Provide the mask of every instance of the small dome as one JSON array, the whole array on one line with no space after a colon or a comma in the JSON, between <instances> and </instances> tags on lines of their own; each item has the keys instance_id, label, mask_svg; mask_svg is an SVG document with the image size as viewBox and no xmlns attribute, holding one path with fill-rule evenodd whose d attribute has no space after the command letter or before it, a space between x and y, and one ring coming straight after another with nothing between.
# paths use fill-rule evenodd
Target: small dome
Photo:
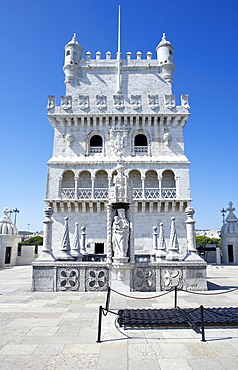
<instances>
[{"instance_id":1,"label":"small dome","mask_svg":"<svg viewBox=\"0 0 238 370\"><path fill-rule=\"evenodd\" d=\"M173 49L174 49L173 44L172 46L171 42L166 39L166 35L167 34L163 33L162 39L161 41L158 45L156 49L156 51L159 47L164 46L169 46Z\"/></svg>"},{"instance_id":2,"label":"small dome","mask_svg":"<svg viewBox=\"0 0 238 370\"><path fill-rule=\"evenodd\" d=\"M0 220L0 235L17 235L18 231L17 232L17 228L13 223L10 217L9 216L10 211L9 210L6 206L5 209L3 211L4 215Z\"/></svg>"},{"instance_id":3,"label":"small dome","mask_svg":"<svg viewBox=\"0 0 238 370\"><path fill-rule=\"evenodd\" d=\"M233 212L235 209L236 208L232 207L233 203L231 202L229 202L229 206L227 209L227 210L229 213L227 217L226 218L225 223L222 227L221 229L221 233L222 235L227 234L237 234L238 236L238 220L237 218Z\"/></svg>"}]
</instances>

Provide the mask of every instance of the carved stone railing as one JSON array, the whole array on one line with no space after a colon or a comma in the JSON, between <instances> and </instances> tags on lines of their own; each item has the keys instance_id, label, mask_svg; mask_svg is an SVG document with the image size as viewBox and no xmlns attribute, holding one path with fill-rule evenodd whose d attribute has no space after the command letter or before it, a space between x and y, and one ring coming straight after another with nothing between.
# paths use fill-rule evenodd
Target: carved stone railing
<instances>
[{"instance_id":1,"label":"carved stone railing","mask_svg":"<svg viewBox=\"0 0 238 370\"><path fill-rule=\"evenodd\" d=\"M108 189L106 188L95 188L94 193L94 198L97 199L107 199L108 197Z\"/></svg>"},{"instance_id":2,"label":"carved stone railing","mask_svg":"<svg viewBox=\"0 0 238 370\"><path fill-rule=\"evenodd\" d=\"M92 197L92 189L90 188L78 188L77 191L77 198L80 199L91 199Z\"/></svg>"},{"instance_id":3,"label":"carved stone railing","mask_svg":"<svg viewBox=\"0 0 238 370\"><path fill-rule=\"evenodd\" d=\"M147 188L149 189L145 189L145 198L148 199L156 199L160 198L160 189L156 188Z\"/></svg>"},{"instance_id":4,"label":"carved stone railing","mask_svg":"<svg viewBox=\"0 0 238 370\"><path fill-rule=\"evenodd\" d=\"M90 147L90 154L98 153L102 153L102 147Z\"/></svg>"},{"instance_id":5,"label":"carved stone railing","mask_svg":"<svg viewBox=\"0 0 238 370\"><path fill-rule=\"evenodd\" d=\"M64 199L74 199L75 197L75 189L73 188L62 188L61 194L61 198Z\"/></svg>"},{"instance_id":6,"label":"carved stone railing","mask_svg":"<svg viewBox=\"0 0 238 370\"><path fill-rule=\"evenodd\" d=\"M134 151L136 153L148 153L148 146L135 146Z\"/></svg>"},{"instance_id":7,"label":"carved stone railing","mask_svg":"<svg viewBox=\"0 0 238 370\"><path fill-rule=\"evenodd\" d=\"M176 188L161 188L163 189L155 188L145 188L145 199L173 199L177 196L176 192ZM108 199L109 192L107 188L95 188L93 196L91 188L77 188L77 199ZM61 199L75 199L75 189L71 188L62 188L61 195ZM133 199L143 199L143 188L133 188Z\"/></svg>"},{"instance_id":8,"label":"carved stone railing","mask_svg":"<svg viewBox=\"0 0 238 370\"><path fill-rule=\"evenodd\" d=\"M161 191L161 198L164 199L169 199L176 198L176 188L162 188Z\"/></svg>"}]
</instances>

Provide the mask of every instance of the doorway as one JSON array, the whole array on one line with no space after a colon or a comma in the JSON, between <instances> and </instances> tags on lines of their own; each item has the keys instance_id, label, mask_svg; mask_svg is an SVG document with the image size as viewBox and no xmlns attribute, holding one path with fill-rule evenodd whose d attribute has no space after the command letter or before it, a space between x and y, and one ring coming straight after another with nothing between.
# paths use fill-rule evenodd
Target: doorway
<instances>
[{"instance_id":1,"label":"doorway","mask_svg":"<svg viewBox=\"0 0 238 370\"><path fill-rule=\"evenodd\" d=\"M228 261L229 263L233 263L234 261L233 246L234 245L230 245L226 246L228 247Z\"/></svg>"},{"instance_id":2,"label":"doorway","mask_svg":"<svg viewBox=\"0 0 238 370\"><path fill-rule=\"evenodd\" d=\"M11 262L11 247L7 246L6 248L5 255L5 264L10 264Z\"/></svg>"}]
</instances>

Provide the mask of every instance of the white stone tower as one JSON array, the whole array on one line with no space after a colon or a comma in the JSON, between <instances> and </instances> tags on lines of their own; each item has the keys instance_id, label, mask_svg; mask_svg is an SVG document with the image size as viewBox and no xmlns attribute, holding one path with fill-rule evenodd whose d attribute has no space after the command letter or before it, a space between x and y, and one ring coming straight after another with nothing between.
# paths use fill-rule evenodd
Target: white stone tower
<instances>
[{"instance_id":1,"label":"white stone tower","mask_svg":"<svg viewBox=\"0 0 238 370\"><path fill-rule=\"evenodd\" d=\"M222 263L226 264L230 263L234 264L238 264L238 220L234 213L235 209L232 202L229 202L229 206L227 209L228 213L229 212L223 225L221 229L221 235L222 257Z\"/></svg>"},{"instance_id":2,"label":"white stone tower","mask_svg":"<svg viewBox=\"0 0 238 370\"><path fill-rule=\"evenodd\" d=\"M74 34L73 39L65 46L65 63L63 69L65 73L66 95L61 97L61 104L57 107L55 96L49 96L48 108L48 118L54 129L54 144L53 155L48 164L48 176L46 202L54 209L53 242L53 252L57 259L64 231L64 218L68 217L69 236L71 244L73 243L75 223L86 227L87 253L107 253L108 246L107 233L107 216L108 190L112 184L116 165L120 162L126 169L125 173L133 189L134 241L133 250L138 254L151 253L153 249L152 236L153 226L159 227L162 221L165 242L168 246L170 237L171 217L175 217L180 259L186 255L187 246L185 218L185 210L190 202L189 162L184 153L183 129L189 116L188 95L181 95L181 105L177 105L175 97L172 92L172 80L174 68L173 56L174 48L164 35L156 50L158 59L152 59L152 53L148 52L145 57L138 51L134 60L130 51L126 55L126 59L113 59L109 51L104 59L98 51L94 60L88 51L83 58L83 51Z\"/></svg>"}]
</instances>

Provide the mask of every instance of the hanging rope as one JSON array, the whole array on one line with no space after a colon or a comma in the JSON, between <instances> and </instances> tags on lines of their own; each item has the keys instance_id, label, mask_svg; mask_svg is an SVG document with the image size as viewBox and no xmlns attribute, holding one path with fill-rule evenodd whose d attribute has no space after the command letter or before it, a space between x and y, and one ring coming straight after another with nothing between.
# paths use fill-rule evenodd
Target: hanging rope
<instances>
[{"instance_id":1,"label":"hanging rope","mask_svg":"<svg viewBox=\"0 0 238 370\"><path fill-rule=\"evenodd\" d=\"M114 290L114 289L111 288L111 292L112 290L113 292L118 294L119 295L123 296L127 298L134 299L138 299L142 300L151 299L158 298L168 294L169 293L175 290L173 289L171 289L161 294L155 296L145 297L139 297L129 296L127 295Z\"/></svg>"}]
</instances>

